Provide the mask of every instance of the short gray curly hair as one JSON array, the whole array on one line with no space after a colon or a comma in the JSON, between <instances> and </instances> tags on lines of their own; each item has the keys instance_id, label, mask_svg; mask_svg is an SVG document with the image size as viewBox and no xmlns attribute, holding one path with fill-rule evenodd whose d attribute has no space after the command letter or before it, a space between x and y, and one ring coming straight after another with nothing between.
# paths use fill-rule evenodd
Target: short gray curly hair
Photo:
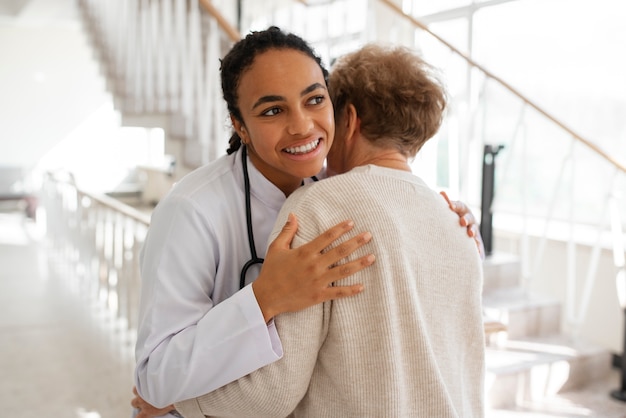
<instances>
[{"instance_id":1,"label":"short gray curly hair","mask_svg":"<svg viewBox=\"0 0 626 418\"><path fill-rule=\"evenodd\" d=\"M441 125L447 103L446 92L433 66L425 62L415 51L403 46L388 47L377 44L368 44L358 50L340 57L334 64L329 77L329 85L330 95L335 108L335 119L339 122L348 104L353 104L361 121L361 131L367 139L384 147L393 147L408 157L414 157L426 141L436 134Z\"/></svg>"}]
</instances>

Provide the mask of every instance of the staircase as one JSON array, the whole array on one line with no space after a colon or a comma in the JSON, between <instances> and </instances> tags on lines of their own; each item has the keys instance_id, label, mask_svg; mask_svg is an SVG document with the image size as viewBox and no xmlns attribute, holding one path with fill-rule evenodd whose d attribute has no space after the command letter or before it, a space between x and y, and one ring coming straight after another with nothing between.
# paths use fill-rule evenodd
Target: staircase
<instances>
[{"instance_id":1,"label":"staircase","mask_svg":"<svg viewBox=\"0 0 626 418\"><path fill-rule=\"evenodd\" d=\"M503 328L493 330L487 337L486 361L487 365L486 384L486 399L489 413L512 411L528 410L549 398L567 392L581 390L612 377L611 363L612 355L608 350L563 333L561 329L561 307L558 301L525 291L522 287L520 278L521 264L517 256L500 253L496 253L485 260L483 301L484 313L489 322L504 324ZM622 408L622 414L613 416L626 416L626 405L613 403L614 408ZM612 403L607 390L606 397L607 407ZM619 382L615 379L616 388Z\"/></svg>"}]
</instances>

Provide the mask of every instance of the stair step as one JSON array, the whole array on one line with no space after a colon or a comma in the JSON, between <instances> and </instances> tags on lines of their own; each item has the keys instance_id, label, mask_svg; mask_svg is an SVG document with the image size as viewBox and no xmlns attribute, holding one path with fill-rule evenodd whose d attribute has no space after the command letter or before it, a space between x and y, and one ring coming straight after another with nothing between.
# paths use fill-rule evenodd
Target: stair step
<instances>
[{"instance_id":1,"label":"stair step","mask_svg":"<svg viewBox=\"0 0 626 418\"><path fill-rule=\"evenodd\" d=\"M538 418L576 418L587 417L620 418L626 417L626 403L610 398L609 393L618 388L621 376L621 371L614 368L606 378L591 383L582 388L569 391L563 391L556 395L544 397L543 399L506 408L487 408L485 418L523 418L527 417Z\"/></svg>"},{"instance_id":2,"label":"stair step","mask_svg":"<svg viewBox=\"0 0 626 418\"><path fill-rule=\"evenodd\" d=\"M486 400L489 408L505 408L530 402L535 402L555 394L580 388L593 382L604 378L611 372L611 354L607 349L564 335L553 335L546 337L538 337L510 340L497 347L488 347L486 353Z\"/></svg>"},{"instance_id":3,"label":"stair step","mask_svg":"<svg viewBox=\"0 0 626 418\"><path fill-rule=\"evenodd\" d=\"M507 253L502 253L498 252L491 255L486 258L483 263L483 288L485 292L503 288L516 287L520 286L521 274L521 264L519 256Z\"/></svg>"},{"instance_id":4,"label":"stair step","mask_svg":"<svg viewBox=\"0 0 626 418\"><path fill-rule=\"evenodd\" d=\"M535 336L545 336L560 333L561 305L557 300L528 292L520 288L504 288L486 292L483 296L483 310L486 317L494 321L498 321L506 326L508 339L514 339Z\"/></svg>"}]
</instances>

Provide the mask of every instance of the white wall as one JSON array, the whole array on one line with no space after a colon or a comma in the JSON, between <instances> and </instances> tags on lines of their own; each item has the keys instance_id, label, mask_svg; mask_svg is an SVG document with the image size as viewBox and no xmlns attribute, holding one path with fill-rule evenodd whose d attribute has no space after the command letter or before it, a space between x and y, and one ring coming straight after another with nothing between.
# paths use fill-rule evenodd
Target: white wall
<instances>
[{"instance_id":1,"label":"white wall","mask_svg":"<svg viewBox=\"0 0 626 418\"><path fill-rule=\"evenodd\" d=\"M78 22L77 12L74 0L41 0L30 2L14 16L0 16L0 124L2 128L0 140L0 165L32 167L42 156L90 115L103 105L107 99L103 80L99 74L97 65L87 44L84 32Z\"/></svg>"}]
</instances>

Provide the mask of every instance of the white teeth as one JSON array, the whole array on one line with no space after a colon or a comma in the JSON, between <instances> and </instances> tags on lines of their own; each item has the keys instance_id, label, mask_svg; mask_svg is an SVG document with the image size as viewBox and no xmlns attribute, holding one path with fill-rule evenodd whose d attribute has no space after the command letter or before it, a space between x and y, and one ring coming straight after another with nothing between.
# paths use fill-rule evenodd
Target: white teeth
<instances>
[{"instance_id":1,"label":"white teeth","mask_svg":"<svg viewBox=\"0 0 626 418\"><path fill-rule=\"evenodd\" d=\"M317 139L305 145L285 149L286 152L292 154L301 154L309 152L315 149L318 145L320 141L321 140Z\"/></svg>"}]
</instances>

